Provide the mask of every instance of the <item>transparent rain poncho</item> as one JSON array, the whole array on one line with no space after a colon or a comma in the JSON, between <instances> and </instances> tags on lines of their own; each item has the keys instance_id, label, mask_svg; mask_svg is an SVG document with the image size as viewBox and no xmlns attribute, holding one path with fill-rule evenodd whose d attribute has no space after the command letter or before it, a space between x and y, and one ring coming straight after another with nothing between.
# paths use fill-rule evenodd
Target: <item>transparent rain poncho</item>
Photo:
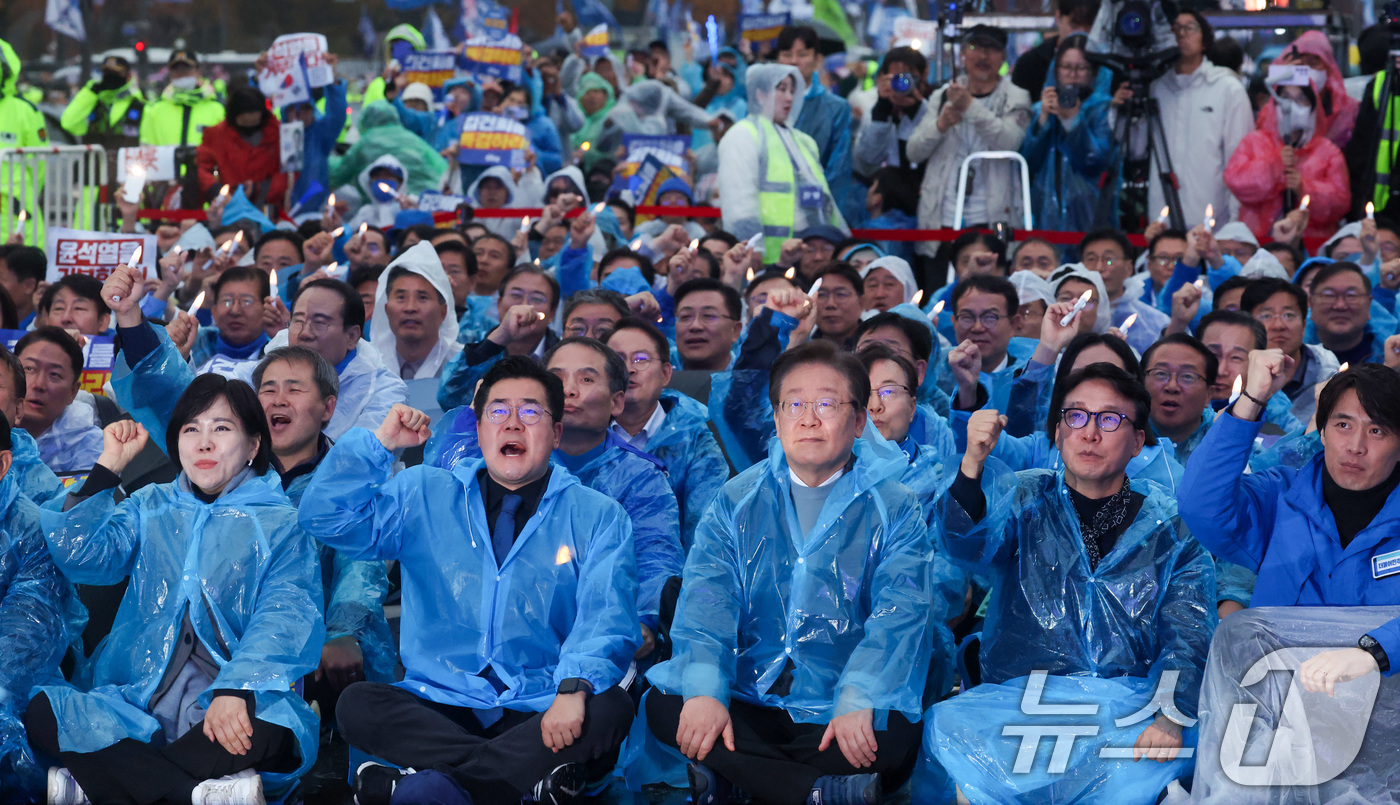
<instances>
[{"instance_id":1,"label":"transparent rain poncho","mask_svg":"<svg viewBox=\"0 0 1400 805\"><path fill-rule=\"evenodd\" d=\"M22 495L13 470L0 480L0 577L0 694L0 802L25 801L26 793L36 795L43 790L44 772L29 749L22 719L33 686L61 681L59 665L69 640L82 630L86 616L68 580L61 575L47 549L35 504Z\"/></svg>"},{"instance_id":2,"label":"transparent rain poncho","mask_svg":"<svg viewBox=\"0 0 1400 805\"><path fill-rule=\"evenodd\" d=\"M477 475L486 465L480 458L447 470L423 464L393 475L394 458L368 430L354 429L332 448L302 501L300 522L308 532L350 556L366 560L398 559L403 579L402 661L407 674L399 686L430 701L461 707L541 712L551 706L560 680L581 677L601 692L621 681L641 640L636 617L636 569L631 526L622 508L555 466L537 510L520 533L502 567L497 566ZM506 687L499 694L483 672L490 668Z\"/></svg>"},{"instance_id":3,"label":"transparent rain poncho","mask_svg":"<svg viewBox=\"0 0 1400 805\"><path fill-rule=\"evenodd\" d=\"M360 136L343 157L331 159L331 187L340 187L348 184L355 185L362 172L382 156L392 155L401 163L407 174L407 182L402 192L413 197L428 189L437 189L448 166L446 160L420 137L403 126L393 105L386 101L375 101L362 108L355 122Z\"/></svg>"},{"instance_id":4,"label":"transparent rain poncho","mask_svg":"<svg viewBox=\"0 0 1400 805\"><path fill-rule=\"evenodd\" d=\"M161 725L147 709L166 672L185 618L220 671L198 700L207 709L216 690L252 690L257 719L292 730L298 742L301 764L289 774L264 774L271 786L303 775L315 761L320 728L315 714L293 687L318 665L325 636L315 543L297 526L296 513L281 488L275 471L258 476L248 470L240 483L207 505L194 496L183 473L174 483L146 486L118 504L111 489L92 496L65 513L40 511L48 546L60 570L76 584L110 585L131 576L111 631L90 660L85 692L68 685L43 686L59 724L59 745L63 751L93 752L127 738L149 742Z\"/></svg>"},{"instance_id":5,"label":"transparent rain poncho","mask_svg":"<svg viewBox=\"0 0 1400 805\"><path fill-rule=\"evenodd\" d=\"M12 464L10 472L14 477L20 491L37 504L43 506L52 501L62 499L66 494L61 482L53 472L41 459L36 441L29 433L21 428L11 428Z\"/></svg>"},{"instance_id":6,"label":"transparent rain poncho","mask_svg":"<svg viewBox=\"0 0 1400 805\"><path fill-rule=\"evenodd\" d=\"M1359 637L1400 616L1399 607L1264 607L1238 612L1222 620L1210 654L1200 700L1199 749L1191 798L1169 797L1167 803L1318 805L1394 805L1400 798L1395 781L1400 775L1400 678L1373 673L1335 686L1335 697L1305 691L1296 672L1301 663L1324 651L1356 647Z\"/></svg>"},{"instance_id":7,"label":"transparent rain poncho","mask_svg":"<svg viewBox=\"0 0 1400 805\"><path fill-rule=\"evenodd\" d=\"M630 447L610 430L605 441L606 450L577 472L578 480L587 487L620 503L628 516L636 548L637 610L650 627L657 627L663 588L671 577L680 575L685 556L681 548L678 504L665 476L665 465L654 457ZM477 437L477 421L471 406L463 406L443 414L424 449L424 464L448 470L479 460L481 455ZM556 452L553 462L557 472L569 472L562 465L560 454Z\"/></svg>"},{"instance_id":8,"label":"transparent rain poncho","mask_svg":"<svg viewBox=\"0 0 1400 805\"><path fill-rule=\"evenodd\" d=\"M729 468L723 453L708 426L709 415L707 407L688 396L668 389L663 391L660 403L666 414L660 429L648 439L645 450L663 463L679 508L682 550L688 551L700 519L729 477Z\"/></svg>"},{"instance_id":9,"label":"transparent rain poncho","mask_svg":"<svg viewBox=\"0 0 1400 805\"><path fill-rule=\"evenodd\" d=\"M1076 689L1092 703L1117 707L1130 691L1140 707L1166 679L1174 706L1187 718L1194 717L1201 676L1217 616L1213 565L1207 552L1188 534L1171 497L1154 484L1132 479L1131 490L1145 496L1138 515L1095 569L1091 569L1078 520L1061 473L1039 470L1011 473L989 461L982 478L987 515L975 524L950 493L944 497L942 538L948 554L972 571L991 578L992 590L981 635L980 660L982 684L931 708L925 732L926 752L917 774L924 790L937 790L943 769L977 801L1126 801L1127 793L1152 787L1141 771L1115 761L1083 761L1046 781L1013 772L1018 740L990 740L988 729L1027 722L1019 707L1027 675L1045 671L1059 688ZM1072 794L1050 796L1044 785ZM1135 724L1132 740L1148 725ZM1094 740L1114 739L1107 733Z\"/></svg>"}]
</instances>

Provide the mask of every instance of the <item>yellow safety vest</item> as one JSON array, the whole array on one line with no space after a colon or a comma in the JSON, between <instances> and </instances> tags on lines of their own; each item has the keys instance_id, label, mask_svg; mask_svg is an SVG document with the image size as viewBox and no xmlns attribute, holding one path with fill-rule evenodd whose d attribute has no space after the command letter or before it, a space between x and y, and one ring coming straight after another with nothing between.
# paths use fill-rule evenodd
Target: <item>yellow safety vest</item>
<instances>
[{"instance_id":1,"label":"yellow safety vest","mask_svg":"<svg viewBox=\"0 0 1400 805\"><path fill-rule=\"evenodd\" d=\"M765 248L765 263L772 264L778 262L783 242L792 237L795 223L798 191L794 167L790 156L778 133L775 125L767 118L751 116L736 124L736 128L744 127L751 131L759 148L759 195L760 219ZM816 178L826 196L830 195L815 142L805 133L792 129L793 140L807 161L810 173Z\"/></svg>"},{"instance_id":2,"label":"yellow safety vest","mask_svg":"<svg viewBox=\"0 0 1400 805\"><path fill-rule=\"evenodd\" d=\"M1382 118L1382 123L1378 139L1375 170L1375 183L1373 191L1373 201L1377 212L1384 210L1390 200L1392 159L1396 141L1400 141L1400 98L1392 97L1389 109L1380 111L1384 74L1378 74L1372 82L1373 88L1373 102Z\"/></svg>"}]
</instances>

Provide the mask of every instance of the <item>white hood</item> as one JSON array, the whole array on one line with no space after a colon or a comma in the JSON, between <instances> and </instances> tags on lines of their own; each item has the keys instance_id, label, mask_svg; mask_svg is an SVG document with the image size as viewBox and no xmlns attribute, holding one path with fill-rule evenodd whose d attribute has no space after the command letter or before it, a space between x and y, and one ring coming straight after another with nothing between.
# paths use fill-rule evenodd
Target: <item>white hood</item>
<instances>
[{"instance_id":1,"label":"white hood","mask_svg":"<svg viewBox=\"0 0 1400 805\"><path fill-rule=\"evenodd\" d=\"M877 268L884 269L894 276L903 286L903 294L902 303L909 303L918 289L912 270L908 262L900 257L892 256L886 256L875 259L861 269L860 274L862 280L866 279L870 272Z\"/></svg>"},{"instance_id":2,"label":"white hood","mask_svg":"<svg viewBox=\"0 0 1400 805\"><path fill-rule=\"evenodd\" d=\"M456 342L459 326L451 305L453 294L449 280L434 247L428 241L421 241L397 257L384 271L376 292L374 314L370 322L370 342L383 364L391 370L400 366L396 351L396 339L390 327L385 309L390 275L396 268L401 267L426 279L447 303L447 313L438 329L438 345L415 374L415 379L435 376L441 368L455 353L454 347L461 349Z\"/></svg>"}]
</instances>

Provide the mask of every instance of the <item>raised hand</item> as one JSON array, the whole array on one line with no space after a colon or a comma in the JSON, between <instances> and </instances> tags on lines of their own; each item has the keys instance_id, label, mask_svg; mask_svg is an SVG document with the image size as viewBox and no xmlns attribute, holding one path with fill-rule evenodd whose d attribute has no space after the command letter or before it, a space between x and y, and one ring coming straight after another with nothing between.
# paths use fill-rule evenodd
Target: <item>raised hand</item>
<instances>
[{"instance_id":1,"label":"raised hand","mask_svg":"<svg viewBox=\"0 0 1400 805\"><path fill-rule=\"evenodd\" d=\"M103 429L103 449L98 459L97 463L117 475L121 474L124 469L141 451L148 442L148 434L144 426L130 419L116 420Z\"/></svg>"},{"instance_id":2,"label":"raised hand","mask_svg":"<svg viewBox=\"0 0 1400 805\"><path fill-rule=\"evenodd\" d=\"M431 435L428 415L405 404L397 403L391 409L384 421L376 431L375 436L385 448L391 451L419 446L425 443Z\"/></svg>"},{"instance_id":3,"label":"raised hand","mask_svg":"<svg viewBox=\"0 0 1400 805\"><path fill-rule=\"evenodd\" d=\"M982 364L982 358L979 348L970 340L965 340L949 351L948 357L949 365L958 386L958 404L962 409L971 408L976 402Z\"/></svg>"},{"instance_id":4,"label":"raised hand","mask_svg":"<svg viewBox=\"0 0 1400 805\"><path fill-rule=\"evenodd\" d=\"M499 345L505 345L517 340L540 333L545 329L546 325L544 313L527 304L511 306L502 317L499 325L488 334L488 339Z\"/></svg>"},{"instance_id":5,"label":"raised hand","mask_svg":"<svg viewBox=\"0 0 1400 805\"><path fill-rule=\"evenodd\" d=\"M972 412L967 425L967 445L959 470L966 476L973 479L979 479L986 460L993 450L1000 435L1007 423L1007 417L992 409L982 409Z\"/></svg>"},{"instance_id":6,"label":"raised hand","mask_svg":"<svg viewBox=\"0 0 1400 805\"><path fill-rule=\"evenodd\" d=\"M139 292L144 290L144 269L119 265L108 277L102 287L101 296L113 313L119 327L137 327L142 322L142 315L139 305Z\"/></svg>"}]
</instances>

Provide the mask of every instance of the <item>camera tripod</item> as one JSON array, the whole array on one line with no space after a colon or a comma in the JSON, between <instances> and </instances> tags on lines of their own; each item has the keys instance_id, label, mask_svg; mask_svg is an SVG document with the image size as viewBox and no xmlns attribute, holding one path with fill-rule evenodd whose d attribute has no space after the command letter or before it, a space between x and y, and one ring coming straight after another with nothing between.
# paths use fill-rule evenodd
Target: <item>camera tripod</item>
<instances>
[{"instance_id":1,"label":"camera tripod","mask_svg":"<svg viewBox=\"0 0 1400 805\"><path fill-rule=\"evenodd\" d=\"M1380 96L1376 108L1379 119L1376 143L1366 164L1365 180L1360 187L1366 191L1364 198L1370 200L1375 198L1378 184L1383 183L1388 190L1394 183L1390 176L1400 168L1395 162L1400 155L1400 142L1391 131L1391 106L1400 88L1400 4L1391 2L1382 20L1389 28L1391 40L1386 67L1383 74ZM1388 173L1383 176L1378 173L1377 166L1379 151L1383 147L1389 150ZM1377 208L1385 208L1385 204L1377 204Z\"/></svg>"},{"instance_id":2,"label":"camera tripod","mask_svg":"<svg viewBox=\"0 0 1400 805\"><path fill-rule=\"evenodd\" d=\"M1168 212L1170 227L1185 231L1185 216L1180 203L1177 180L1166 139L1159 106L1156 100L1150 97L1147 77L1141 68L1128 66L1126 70L1131 96L1120 111L1113 132L1114 151L1112 159L1100 179L1100 196L1095 208L1094 222L1096 227L1112 226L1114 222L1113 209L1120 200L1115 178L1121 176L1129 214L1122 217L1119 227L1128 230L1142 230L1149 219L1147 210L1151 173L1155 163ZM1141 126L1147 137L1144 156L1129 160L1133 134Z\"/></svg>"}]
</instances>

